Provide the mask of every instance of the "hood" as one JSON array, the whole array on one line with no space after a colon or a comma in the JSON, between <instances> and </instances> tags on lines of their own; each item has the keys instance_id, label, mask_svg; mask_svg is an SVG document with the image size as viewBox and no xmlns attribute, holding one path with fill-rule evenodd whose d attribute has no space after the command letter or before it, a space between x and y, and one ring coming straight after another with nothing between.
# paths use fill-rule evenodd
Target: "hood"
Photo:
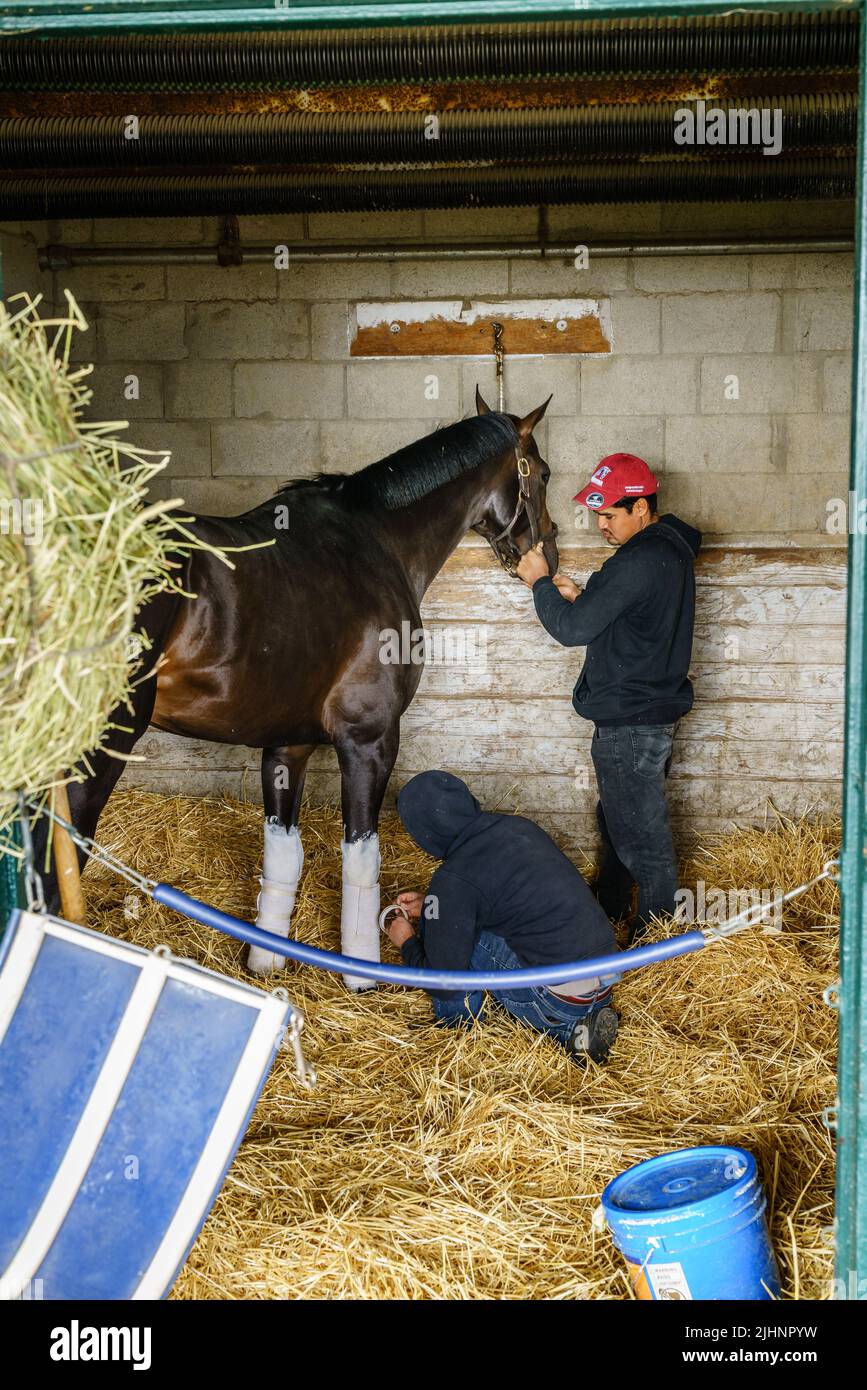
<instances>
[{"instance_id":1,"label":"hood","mask_svg":"<svg viewBox=\"0 0 867 1390\"><path fill-rule=\"evenodd\" d=\"M416 842L427 853L441 860L454 847L457 839L473 828L483 814L479 803L461 779L445 771L426 771L415 776L402 788L397 799L397 811L404 827Z\"/></svg>"},{"instance_id":2,"label":"hood","mask_svg":"<svg viewBox=\"0 0 867 1390\"><path fill-rule=\"evenodd\" d=\"M702 540L702 533L673 514L665 514L660 517L659 525L664 525L676 533L682 542L686 543L692 552L693 556L697 556ZM654 532L658 527L654 526L648 529Z\"/></svg>"}]
</instances>

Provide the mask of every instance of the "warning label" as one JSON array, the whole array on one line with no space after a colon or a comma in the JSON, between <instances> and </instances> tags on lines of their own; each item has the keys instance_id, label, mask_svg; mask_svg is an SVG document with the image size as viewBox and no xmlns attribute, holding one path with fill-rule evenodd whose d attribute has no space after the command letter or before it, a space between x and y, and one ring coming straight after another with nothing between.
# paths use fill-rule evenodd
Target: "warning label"
<instances>
[{"instance_id":1,"label":"warning label","mask_svg":"<svg viewBox=\"0 0 867 1390\"><path fill-rule=\"evenodd\" d=\"M654 1292L657 1299L673 1301L692 1301L692 1295L685 1277L682 1265L678 1263L650 1263L645 1266L644 1272Z\"/></svg>"}]
</instances>

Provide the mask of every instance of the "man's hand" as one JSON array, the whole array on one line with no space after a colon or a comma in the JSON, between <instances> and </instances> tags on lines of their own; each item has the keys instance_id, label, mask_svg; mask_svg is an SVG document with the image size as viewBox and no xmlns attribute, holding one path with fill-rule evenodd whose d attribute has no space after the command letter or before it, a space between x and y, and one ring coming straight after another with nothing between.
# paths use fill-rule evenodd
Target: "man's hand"
<instances>
[{"instance_id":1,"label":"man's hand","mask_svg":"<svg viewBox=\"0 0 867 1390\"><path fill-rule=\"evenodd\" d=\"M559 571L553 578L553 582L563 598L570 602L574 602L581 592L579 587L570 579Z\"/></svg>"},{"instance_id":2,"label":"man's hand","mask_svg":"<svg viewBox=\"0 0 867 1390\"><path fill-rule=\"evenodd\" d=\"M420 891L410 890L398 894L395 900L403 909L407 917L413 921L419 919L424 905L424 896Z\"/></svg>"},{"instance_id":3,"label":"man's hand","mask_svg":"<svg viewBox=\"0 0 867 1390\"><path fill-rule=\"evenodd\" d=\"M388 936L395 946L399 948L409 939L415 935L413 928L407 920L399 914L395 914L387 928Z\"/></svg>"},{"instance_id":4,"label":"man's hand","mask_svg":"<svg viewBox=\"0 0 867 1390\"><path fill-rule=\"evenodd\" d=\"M530 589L539 578L547 576L549 572L548 564L541 552L542 541L536 547L529 550L522 556L516 567L517 575Z\"/></svg>"}]
</instances>

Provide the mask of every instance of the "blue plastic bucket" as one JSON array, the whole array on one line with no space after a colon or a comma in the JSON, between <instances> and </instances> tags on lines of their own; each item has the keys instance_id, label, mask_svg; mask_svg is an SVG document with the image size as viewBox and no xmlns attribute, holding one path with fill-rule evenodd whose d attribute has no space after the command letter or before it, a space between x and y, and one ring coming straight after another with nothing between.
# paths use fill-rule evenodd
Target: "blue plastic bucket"
<instances>
[{"instance_id":1,"label":"blue plastic bucket","mask_svg":"<svg viewBox=\"0 0 867 1390\"><path fill-rule=\"evenodd\" d=\"M609 1183L602 1195L602 1205L613 1240L627 1261L637 1298L649 1300L768 1300L779 1297L781 1283L765 1220L766 1200L753 1156L741 1148L708 1146L681 1150L637 1164Z\"/></svg>"}]
</instances>

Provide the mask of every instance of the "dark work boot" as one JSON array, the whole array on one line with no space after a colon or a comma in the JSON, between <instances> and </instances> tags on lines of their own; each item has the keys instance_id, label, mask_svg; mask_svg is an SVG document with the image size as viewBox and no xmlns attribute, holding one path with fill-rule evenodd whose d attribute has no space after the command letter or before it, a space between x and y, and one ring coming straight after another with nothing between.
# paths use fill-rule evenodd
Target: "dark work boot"
<instances>
[{"instance_id":1,"label":"dark work boot","mask_svg":"<svg viewBox=\"0 0 867 1390\"><path fill-rule=\"evenodd\" d=\"M566 1045L566 1049L576 1060L587 1057L598 1063L605 1062L617 1036L619 1021L618 1015L610 1005L604 1005L595 1009L586 1017L576 1024Z\"/></svg>"}]
</instances>

